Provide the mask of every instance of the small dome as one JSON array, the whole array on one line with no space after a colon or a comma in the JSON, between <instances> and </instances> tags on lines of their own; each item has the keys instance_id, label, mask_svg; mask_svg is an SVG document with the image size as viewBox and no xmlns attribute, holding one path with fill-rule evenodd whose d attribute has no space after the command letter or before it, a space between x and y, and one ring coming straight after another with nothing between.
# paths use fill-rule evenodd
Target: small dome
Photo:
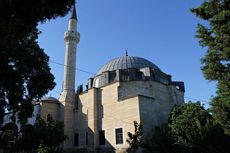
<instances>
[{"instance_id":1,"label":"small dome","mask_svg":"<svg viewBox=\"0 0 230 153\"><path fill-rule=\"evenodd\" d=\"M135 68L140 69L140 68L149 67L153 69L157 69L160 70L159 67L154 64L146 59L140 57L128 56L122 56L124 57L119 57L112 60L108 62L108 63L101 67L97 73L98 76L100 74L107 71L111 71L121 69Z\"/></svg>"},{"instance_id":2,"label":"small dome","mask_svg":"<svg viewBox=\"0 0 230 153\"><path fill-rule=\"evenodd\" d=\"M44 97L40 100L45 101L55 101L59 102L59 100L54 97L48 96L50 97Z\"/></svg>"}]
</instances>

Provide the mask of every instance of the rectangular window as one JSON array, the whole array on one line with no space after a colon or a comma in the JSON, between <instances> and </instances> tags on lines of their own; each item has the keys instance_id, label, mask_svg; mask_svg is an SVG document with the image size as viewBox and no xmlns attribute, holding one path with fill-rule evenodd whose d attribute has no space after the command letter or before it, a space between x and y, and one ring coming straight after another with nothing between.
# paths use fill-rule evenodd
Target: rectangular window
<instances>
[{"instance_id":1,"label":"rectangular window","mask_svg":"<svg viewBox=\"0 0 230 153\"><path fill-rule=\"evenodd\" d=\"M105 145L105 132L106 131L103 130L99 131L99 145Z\"/></svg>"},{"instance_id":2,"label":"rectangular window","mask_svg":"<svg viewBox=\"0 0 230 153\"><path fill-rule=\"evenodd\" d=\"M113 83L112 82L116 81L116 71L110 71L109 74L109 83Z\"/></svg>"},{"instance_id":3,"label":"rectangular window","mask_svg":"<svg viewBox=\"0 0 230 153\"><path fill-rule=\"evenodd\" d=\"M79 133L75 133L74 136L74 144L75 146L79 146Z\"/></svg>"},{"instance_id":4,"label":"rectangular window","mask_svg":"<svg viewBox=\"0 0 230 153\"><path fill-rule=\"evenodd\" d=\"M123 144L123 132L122 128L118 128L116 129L115 129L116 143L117 144Z\"/></svg>"},{"instance_id":5,"label":"rectangular window","mask_svg":"<svg viewBox=\"0 0 230 153\"><path fill-rule=\"evenodd\" d=\"M122 81L129 81L130 80L129 76L129 72L128 69L124 69L126 70L122 70L121 75Z\"/></svg>"},{"instance_id":6,"label":"rectangular window","mask_svg":"<svg viewBox=\"0 0 230 153\"><path fill-rule=\"evenodd\" d=\"M85 142L87 146L88 144L88 133L87 131L85 137L86 135L86 142Z\"/></svg>"}]
</instances>

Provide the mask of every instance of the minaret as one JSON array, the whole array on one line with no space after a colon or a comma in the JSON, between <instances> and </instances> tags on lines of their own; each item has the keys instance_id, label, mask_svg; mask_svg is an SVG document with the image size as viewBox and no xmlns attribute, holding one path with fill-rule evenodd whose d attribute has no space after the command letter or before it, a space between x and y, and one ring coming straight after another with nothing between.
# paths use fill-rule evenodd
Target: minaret
<instances>
[{"instance_id":1,"label":"minaret","mask_svg":"<svg viewBox=\"0 0 230 153\"><path fill-rule=\"evenodd\" d=\"M76 64L76 55L77 43L78 45L80 39L80 35L77 31L77 22L78 22L76 13L75 2L74 4L69 21L68 26L68 30L64 35L64 39L66 44L65 57L64 78L62 92L60 97L59 100L62 104L61 114L62 113L63 114L62 118L64 122L64 132L68 137L64 144L64 148L67 149L73 148L74 142L74 127L75 121L74 117L75 113L75 104L76 100L75 91L75 84Z\"/></svg>"}]
</instances>

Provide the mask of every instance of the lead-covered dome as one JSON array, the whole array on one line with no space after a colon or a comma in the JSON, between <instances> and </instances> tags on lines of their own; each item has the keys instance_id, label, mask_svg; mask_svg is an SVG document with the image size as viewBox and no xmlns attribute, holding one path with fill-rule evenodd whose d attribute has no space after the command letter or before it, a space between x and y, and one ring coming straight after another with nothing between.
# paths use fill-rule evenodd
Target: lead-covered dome
<instances>
[{"instance_id":1,"label":"lead-covered dome","mask_svg":"<svg viewBox=\"0 0 230 153\"><path fill-rule=\"evenodd\" d=\"M59 102L59 100L57 98L49 96L50 97L44 97L40 100L44 101L48 101Z\"/></svg>"},{"instance_id":2,"label":"lead-covered dome","mask_svg":"<svg viewBox=\"0 0 230 153\"><path fill-rule=\"evenodd\" d=\"M107 71L111 71L121 69L135 68L140 69L140 68L149 67L153 69L157 69L160 70L159 67L154 64L146 59L140 57L130 56L122 56L124 57L119 57L114 59L110 61L100 68L96 75L98 75L102 73Z\"/></svg>"}]
</instances>

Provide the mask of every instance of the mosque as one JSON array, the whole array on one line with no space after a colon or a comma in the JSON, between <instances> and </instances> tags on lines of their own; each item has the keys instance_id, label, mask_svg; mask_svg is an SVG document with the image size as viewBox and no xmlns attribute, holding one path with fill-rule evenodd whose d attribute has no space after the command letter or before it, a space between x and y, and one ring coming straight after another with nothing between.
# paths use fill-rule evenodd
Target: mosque
<instances>
[{"instance_id":1,"label":"mosque","mask_svg":"<svg viewBox=\"0 0 230 153\"><path fill-rule=\"evenodd\" d=\"M80 39L80 35L77 30L78 21L75 6L74 6L69 20L67 33L65 31L64 38L66 45L64 75L63 86L61 95L58 99L51 97L42 98L39 108L35 109L40 116L44 118L50 113L56 120L64 121L64 132L68 137L63 146L66 151L75 151L80 150L93 151L98 150L114 152L124 152L128 148L127 139L127 132L134 133L134 127L133 122L136 121L142 124L144 137L155 127L159 127L164 123L166 123L170 112L173 106L184 103L184 94L185 90L184 83L179 81L173 81L170 75L163 72L158 66L144 58L126 55L122 57L118 57L113 59L102 66L93 78L89 78L86 91L76 93L75 89L76 53L78 43Z\"/></svg>"}]
</instances>

